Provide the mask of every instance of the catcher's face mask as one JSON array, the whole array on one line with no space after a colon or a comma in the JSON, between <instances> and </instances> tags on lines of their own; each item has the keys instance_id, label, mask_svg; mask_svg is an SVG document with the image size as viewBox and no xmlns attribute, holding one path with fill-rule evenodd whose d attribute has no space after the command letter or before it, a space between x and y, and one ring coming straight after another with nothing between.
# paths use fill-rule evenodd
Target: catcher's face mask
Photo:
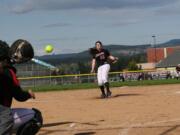
<instances>
[{"instance_id":1,"label":"catcher's face mask","mask_svg":"<svg viewBox=\"0 0 180 135\"><path fill-rule=\"evenodd\" d=\"M18 40L17 40L11 45L10 50L10 57L12 62L15 63L24 63L30 60L34 57L34 51L32 46L29 42L25 40L20 39Z\"/></svg>"}]
</instances>

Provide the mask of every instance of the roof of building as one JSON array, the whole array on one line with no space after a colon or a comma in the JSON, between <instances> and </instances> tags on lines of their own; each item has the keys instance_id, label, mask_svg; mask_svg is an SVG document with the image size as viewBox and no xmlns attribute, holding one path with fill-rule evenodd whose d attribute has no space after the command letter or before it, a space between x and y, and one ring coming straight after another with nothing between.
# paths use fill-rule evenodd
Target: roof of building
<instances>
[{"instance_id":1,"label":"roof of building","mask_svg":"<svg viewBox=\"0 0 180 135\"><path fill-rule=\"evenodd\" d=\"M168 57L164 59L157 64L156 67L159 68L174 67L176 67L179 63L180 65L180 50L176 50L176 51L168 56L166 56Z\"/></svg>"},{"instance_id":2,"label":"roof of building","mask_svg":"<svg viewBox=\"0 0 180 135\"><path fill-rule=\"evenodd\" d=\"M155 67L155 63L139 63L137 64L140 68L141 66L141 69L146 70L150 69L154 69Z\"/></svg>"}]
</instances>

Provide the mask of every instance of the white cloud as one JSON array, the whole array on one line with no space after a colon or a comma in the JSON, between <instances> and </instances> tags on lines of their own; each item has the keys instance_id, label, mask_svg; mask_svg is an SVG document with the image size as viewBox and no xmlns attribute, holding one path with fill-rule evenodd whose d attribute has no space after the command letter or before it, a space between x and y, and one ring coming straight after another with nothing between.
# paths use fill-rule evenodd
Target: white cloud
<instances>
[{"instance_id":1,"label":"white cloud","mask_svg":"<svg viewBox=\"0 0 180 135\"><path fill-rule=\"evenodd\" d=\"M105 9L114 9L133 8L149 8L160 7L162 6L171 4L178 1L179 0L15 0L15 2L10 2L10 0L8 0L7 5L11 5L11 8L12 12L17 13L24 13L29 12L35 10L60 10L79 9L94 9L98 10Z\"/></svg>"},{"instance_id":2,"label":"white cloud","mask_svg":"<svg viewBox=\"0 0 180 135\"><path fill-rule=\"evenodd\" d=\"M165 6L157 9L156 12L157 15L167 15L165 16L170 15L179 15L180 13L180 7L179 9L180 5L180 1L179 1L175 3L170 6Z\"/></svg>"},{"instance_id":3,"label":"white cloud","mask_svg":"<svg viewBox=\"0 0 180 135\"><path fill-rule=\"evenodd\" d=\"M82 36L80 37L63 37L65 38L61 37L63 38L56 37L43 39L39 39L38 41L43 42L52 41L50 42L55 41L73 41L71 42L84 39L87 39L89 37Z\"/></svg>"},{"instance_id":4,"label":"white cloud","mask_svg":"<svg viewBox=\"0 0 180 135\"><path fill-rule=\"evenodd\" d=\"M51 28L62 27L71 26L71 24L67 23L55 23L53 24L49 24L42 26L45 28Z\"/></svg>"}]
</instances>

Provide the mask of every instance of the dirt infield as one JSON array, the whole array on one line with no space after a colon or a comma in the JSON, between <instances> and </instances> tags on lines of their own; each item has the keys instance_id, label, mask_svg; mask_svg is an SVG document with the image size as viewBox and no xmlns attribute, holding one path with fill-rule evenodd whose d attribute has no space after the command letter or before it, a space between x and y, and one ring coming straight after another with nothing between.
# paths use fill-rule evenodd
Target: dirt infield
<instances>
[{"instance_id":1,"label":"dirt infield","mask_svg":"<svg viewBox=\"0 0 180 135\"><path fill-rule=\"evenodd\" d=\"M107 99L98 99L100 93L98 89L86 90L81 90L56 92L52 92L36 93L37 99L35 100L31 100L25 103L19 103L15 102L13 106L16 107L33 107L38 108L42 111L44 119L44 126L39 133L39 135L180 135L180 85L168 85L133 87L126 87L112 88L113 94L111 98Z\"/></svg>"}]
</instances>

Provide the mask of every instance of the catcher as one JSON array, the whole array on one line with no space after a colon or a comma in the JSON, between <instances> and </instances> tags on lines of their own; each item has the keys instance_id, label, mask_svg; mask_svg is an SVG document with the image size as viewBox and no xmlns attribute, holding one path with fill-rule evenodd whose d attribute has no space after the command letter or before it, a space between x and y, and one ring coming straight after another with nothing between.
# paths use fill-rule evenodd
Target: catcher
<instances>
[{"instance_id":1,"label":"catcher","mask_svg":"<svg viewBox=\"0 0 180 135\"><path fill-rule=\"evenodd\" d=\"M42 119L41 112L36 109L16 108L12 109L11 106L13 97L14 98L18 101L22 102L32 98L34 99L35 97L34 93L30 90L27 92L22 90L22 89L16 76L16 70L14 66L13 68L13 64L25 63L26 62L30 60L31 60L34 55L34 52L32 47L30 43L25 40L20 39L14 42L10 48L5 42L0 41L0 50L5 53L1 53L1 57L0 57L2 69L1 68L0 83L0 105L10 108L11 112L13 116L13 132L9 127L9 131L5 131L8 133L14 132L18 135L35 135L39 130L42 125Z\"/></svg>"},{"instance_id":2,"label":"catcher","mask_svg":"<svg viewBox=\"0 0 180 135\"><path fill-rule=\"evenodd\" d=\"M92 62L91 69L91 73L94 73L95 71L95 67L97 67L97 76L98 84L102 94L101 93L101 98L107 98L111 96L112 92L110 91L108 79L108 74L110 70L110 62L115 63L117 62L118 58L111 55L109 51L105 49L103 49L103 45L102 45L101 41L97 41L94 48L90 48L90 53L92 56ZM106 88L106 93L105 91Z\"/></svg>"},{"instance_id":3,"label":"catcher","mask_svg":"<svg viewBox=\"0 0 180 135\"><path fill-rule=\"evenodd\" d=\"M13 125L13 116L10 108L4 106L0 104L0 135L4 135L9 133L12 129ZM0 59L0 77L2 76L3 72L3 67ZM0 51L0 58L3 58L1 57L4 52L3 53L1 48ZM0 92L2 88L0 86ZM0 100L2 100L1 98L0 96ZM1 40L0 43L1 45Z\"/></svg>"}]
</instances>

